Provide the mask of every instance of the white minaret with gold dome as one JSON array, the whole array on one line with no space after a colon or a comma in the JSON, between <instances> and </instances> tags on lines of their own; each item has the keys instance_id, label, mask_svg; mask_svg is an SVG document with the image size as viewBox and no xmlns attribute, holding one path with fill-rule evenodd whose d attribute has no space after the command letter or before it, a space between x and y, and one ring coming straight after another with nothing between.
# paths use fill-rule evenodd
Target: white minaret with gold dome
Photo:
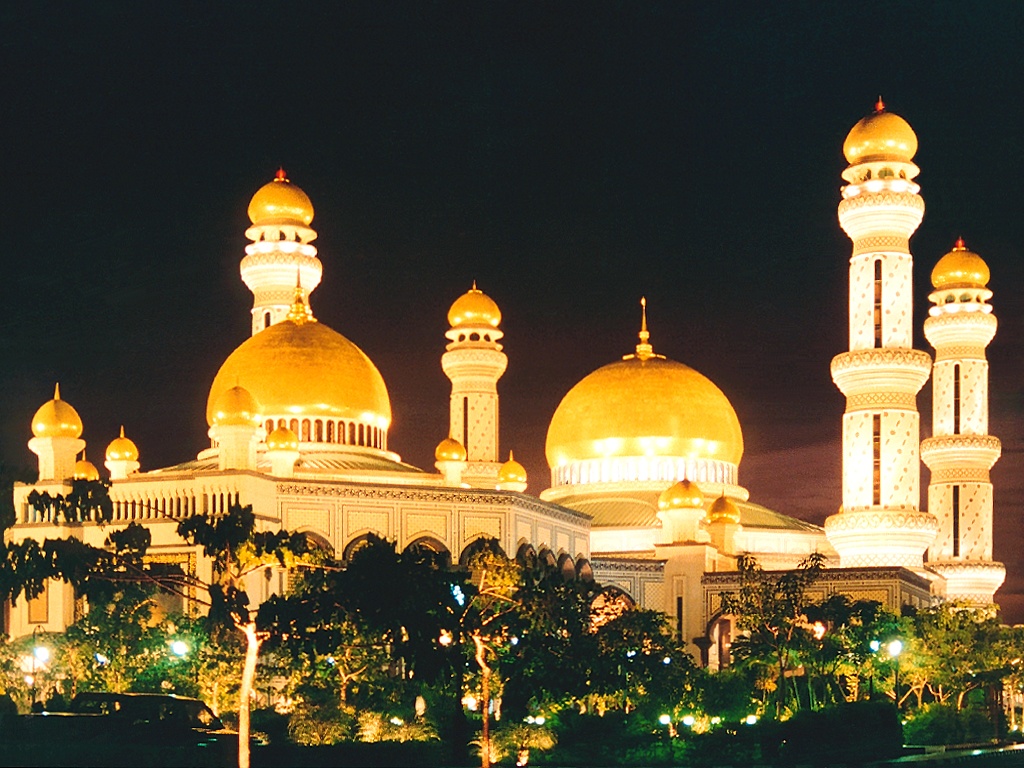
<instances>
[{"instance_id":1,"label":"white minaret with gold dome","mask_svg":"<svg viewBox=\"0 0 1024 768\"><path fill-rule=\"evenodd\" d=\"M452 383L449 436L465 448L467 462L461 476L462 482L474 487L496 488L499 478L499 398L496 384L507 368L507 358L499 341L504 336L499 327L501 316L499 308L491 298L477 288L474 280L473 287L454 302L448 312L449 329L445 334L449 341L441 360L442 369Z\"/></svg>"},{"instance_id":2,"label":"white minaret with gold dome","mask_svg":"<svg viewBox=\"0 0 1024 768\"><path fill-rule=\"evenodd\" d=\"M946 598L978 605L992 604L994 594L1006 577L1003 564L993 561L993 488L989 473L1001 453L1000 440L988 434L988 363L985 349L994 337L998 323L988 302L993 293L987 288L990 272L985 262L959 239L953 250L941 258L931 274L934 289L929 298L934 304L924 325L925 335L936 350L933 377L933 435L921 442L921 456L931 472L928 494L928 510L938 518L939 533L929 550L929 566L944 577Z\"/></svg>"},{"instance_id":3,"label":"white minaret with gold dome","mask_svg":"<svg viewBox=\"0 0 1024 768\"><path fill-rule=\"evenodd\" d=\"M111 480L123 480L129 475L137 472L140 468L138 449L134 442L125 436L123 424L120 429L120 435L109 444L105 453L105 466L110 473Z\"/></svg>"},{"instance_id":4,"label":"white minaret with gold dome","mask_svg":"<svg viewBox=\"0 0 1024 768\"><path fill-rule=\"evenodd\" d=\"M253 242L245 247L246 255L240 263L241 278L254 295L252 314L252 335L286 319L293 302L297 273L303 301L308 304L308 295L320 284L323 266L317 256L317 249L311 243L318 235L310 226L314 213L311 201L301 189L289 181L284 171L280 169L273 180L260 188L252 198L247 212L252 223L245 234Z\"/></svg>"},{"instance_id":5,"label":"white minaret with gold dome","mask_svg":"<svg viewBox=\"0 0 1024 768\"><path fill-rule=\"evenodd\" d=\"M853 242L849 283L849 351L836 356L831 363L832 378L847 399L843 423L843 504L839 513L826 519L825 528L829 541L839 553L842 567L879 566L923 567L923 554L934 538L937 525L934 516L920 511L919 415L915 397L929 376L931 361L927 353L913 349L912 259L908 241L923 219L924 203L914 180L920 169L911 161L917 149L917 137L904 119L886 110L880 99L873 113L854 125L843 146L848 165L842 175L846 182L838 212L841 226Z\"/></svg>"},{"instance_id":6,"label":"white minaret with gold dome","mask_svg":"<svg viewBox=\"0 0 1024 768\"><path fill-rule=\"evenodd\" d=\"M83 426L80 416L74 408L60 397L59 383L54 389L54 397L39 408L33 417L31 427L34 437L28 441L28 448L38 456L38 482L54 481L61 482L73 477L78 454L85 450L86 442L80 438L83 431Z\"/></svg>"}]
</instances>

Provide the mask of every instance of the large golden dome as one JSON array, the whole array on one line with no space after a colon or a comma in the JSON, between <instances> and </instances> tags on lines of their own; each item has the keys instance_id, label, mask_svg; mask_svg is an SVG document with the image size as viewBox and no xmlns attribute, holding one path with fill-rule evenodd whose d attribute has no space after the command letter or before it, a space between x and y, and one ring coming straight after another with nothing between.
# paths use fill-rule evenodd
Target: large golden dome
<instances>
[{"instance_id":1,"label":"large golden dome","mask_svg":"<svg viewBox=\"0 0 1024 768\"><path fill-rule=\"evenodd\" d=\"M725 395L712 381L690 367L658 356L638 354L600 368L583 379L569 391L558 406L549 426L546 444L547 459L551 467L588 459L634 456L668 456L722 461L738 465L743 454L743 440L739 419Z\"/></svg>"},{"instance_id":2,"label":"large golden dome","mask_svg":"<svg viewBox=\"0 0 1024 768\"><path fill-rule=\"evenodd\" d=\"M54 398L41 406L33 416L31 428L34 436L38 438L52 438L62 437L79 438L83 431L83 425L80 417L76 410L68 403L60 399L59 384L55 385Z\"/></svg>"},{"instance_id":3,"label":"large golden dome","mask_svg":"<svg viewBox=\"0 0 1024 768\"><path fill-rule=\"evenodd\" d=\"M288 224L309 226L314 216L314 211L311 201L303 190L289 181L283 169L279 169L273 180L260 188L251 199L248 209L248 215L253 225L266 224Z\"/></svg>"},{"instance_id":4,"label":"large golden dome","mask_svg":"<svg viewBox=\"0 0 1024 768\"><path fill-rule=\"evenodd\" d=\"M902 162L910 162L916 153L918 146L917 137L910 125L901 117L893 113L886 111L884 103L879 99L874 112L861 120L851 129L844 143L843 149L845 157L850 164L880 160L888 160Z\"/></svg>"},{"instance_id":5,"label":"large golden dome","mask_svg":"<svg viewBox=\"0 0 1024 768\"><path fill-rule=\"evenodd\" d=\"M956 243L953 250L943 256L936 264L931 274L931 282L936 289L955 288L986 288L990 278L990 270L985 261L976 253L967 249L961 237Z\"/></svg>"},{"instance_id":6,"label":"large golden dome","mask_svg":"<svg viewBox=\"0 0 1024 768\"><path fill-rule=\"evenodd\" d=\"M371 424L385 430L391 422L390 401L383 378L370 359L354 344L337 332L316 321L288 319L266 328L240 345L225 361L218 372L211 387L207 407L207 421L212 425L215 406L222 394L236 385L244 387L256 400L264 417L304 416L338 418Z\"/></svg>"},{"instance_id":7,"label":"large golden dome","mask_svg":"<svg viewBox=\"0 0 1024 768\"><path fill-rule=\"evenodd\" d=\"M134 442L125 436L123 424L120 429L120 435L109 444L106 450L105 456L108 461L137 461L139 457L138 449Z\"/></svg>"}]
</instances>

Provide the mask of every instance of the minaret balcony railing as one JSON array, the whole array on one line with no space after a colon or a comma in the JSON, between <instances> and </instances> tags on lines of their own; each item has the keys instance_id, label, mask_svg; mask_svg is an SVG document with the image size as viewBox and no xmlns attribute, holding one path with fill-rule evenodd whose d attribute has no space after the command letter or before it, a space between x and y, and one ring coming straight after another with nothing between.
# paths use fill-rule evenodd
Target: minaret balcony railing
<instances>
[{"instance_id":1,"label":"minaret balcony railing","mask_svg":"<svg viewBox=\"0 0 1024 768\"><path fill-rule=\"evenodd\" d=\"M907 348L871 348L844 352L833 358L831 365L832 377L838 388L848 397L882 391L899 391L916 394L927 380L932 364L931 358L926 352Z\"/></svg>"},{"instance_id":2,"label":"minaret balcony railing","mask_svg":"<svg viewBox=\"0 0 1024 768\"><path fill-rule=\"evenodd\" d=\"M998 324L996 317L990 313L991 305L973 304L966 305L958 304L931 307L941 313L928 317L924 323L924 333L930 344L940 352L942 347L960 346L973 347L985 347L993 340ZM948 311L957 307L957 312ZM974 307L969 312L966 307Z\"/></svg>"},{"instance_id":3,"label":"minaret balcony railing","mask_svg":"<svg viewBox=\"0 0 1024 768\"><path fill-rule=\"evenodd\" d=\"M921 441L920 450L922 460L934 473L943 470L962 468L979 468L987 470L992 468L1001 455L1001 443L998 438L988 435L957 434L951 435L932 436Z\"/></svg>"}]
</instances>

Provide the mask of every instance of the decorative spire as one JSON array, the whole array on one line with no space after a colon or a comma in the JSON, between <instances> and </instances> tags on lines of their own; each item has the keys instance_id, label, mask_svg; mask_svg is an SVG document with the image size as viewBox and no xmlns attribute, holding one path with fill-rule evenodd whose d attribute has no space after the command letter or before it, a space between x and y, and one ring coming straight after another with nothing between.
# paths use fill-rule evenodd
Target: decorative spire
<instances>
[{"instance_id":1,"label":"decorative spire","mask_svg":"<svg viewBox=\"0 0 1024 768\"><path fill-rule=\"evenodd\" d=\"M954 250L967 250L965 243L962 237L958 237L954 246Z\"/></svg>"},{"instance_id":2,"label":"decorative spire","mask_svg":"<svg viewBox=\"0 0 1024 768\"><path fill-rule=\"evenodd\" d=\"M882 99L881 95L879 95L874 108L875 113L877 114L885 111L886 108L883 100Z\"/></svg>"},{"instance_id":3,"label":"decorative spire","mask_svg":"<svg viewBox=\"0 0 1024 768\"><path fill-rule=\"evenodd\" d=\"M119 437L121 438L123 438L125 437L123 424L120 427L120 433Z\"/></svg>"},{"instance_id":4,"label":"decorative spire","mask_svg":"<svg viewBox=\"0 0 1024 768\"><path fill-rule=\"evenodd\" d=\"M512 450L510 448L509 453L509 457L508 461L514 461L514 455Z\"/></svg>"},{"instance_id":5,"label":"decorative spire","mask_svg":"<svg viewBox=\"0 0 1024 768\"><path fill-rule=\"evenodd\" d=\"M310 308L304 302L301 284L301 271L297 268L297 275L296 286L292 305L286 318L297 325L301 325L308 322L317 322Z\"/></svg>"},{"instance_id":6,"label":"decorative spire","mask_svg":"<svg viewBox=\"0 0 1024 768\"><path fill-rule=\"evenodd\" d=\"M475 278L472 282L472 291L479 291Z\"/></svg>"},{"instance_id":7,"label":"decorative spire","mask_svg":"<svg viewBox=\"0 0 1024 768\"><path fill-rule=\"evenodd\" d=\"M56 400L60 400L59 382L58 381L55 385L54 395L53 399Z\"/></svg>"},{"instance_id":8,"label":"decorative spire","mask_svg":"<svg viewBox=\"0 0 1024 768\"><path fill-rule=\"evenodd\" d=\"M639 343L636 347L636 357L642 361L646 360L653 356L653 347L649 342L650 334L647 327L646 304L646 298L642 297L640 302L642 311L641 329L639 333Z\"/></svg>"},{"instance_id":9,"label":"decorative spire","mask_svg":"<svg viewBox=\"0 0 1024 768\"><path fill-rule=\"evenodd\" d=\"M289 180L285 171L280 165L279 168L275 175L274 182L284 182L288 184Z\"/></svg>"}]
</instances>

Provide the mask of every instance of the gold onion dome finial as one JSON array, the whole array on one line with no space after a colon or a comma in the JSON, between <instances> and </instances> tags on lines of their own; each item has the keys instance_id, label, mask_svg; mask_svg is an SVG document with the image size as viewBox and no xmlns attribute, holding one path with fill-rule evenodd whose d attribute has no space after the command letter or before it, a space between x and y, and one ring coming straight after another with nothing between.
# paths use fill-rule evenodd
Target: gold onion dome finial
<instances>
[{"instance_id":1,"label":"gold onion dome finial","mask_svg":"<svg viewBox=\"0 0 1024 768\"><path fill-rule=\"evenodd\" d=\"M500 466L498 479L499 483L527 483L527 474L525 469L522 464L515 460L513 452L509 450L509 459Z\"/></svg>"},{"instance_id":2,"label":"gold onion dome finial","mask_svg":"<svg viewBox=\"0 0 1024 768\"><path fill-rule=\"evenodd\" d=\"M467 460L467 452L465 447L457 440L449 436L440 441L435 450L435 460L440 462L447 461L463 462Z\"/></svg>"},{"instance_id":3,"label":"gold onion dome finial","mask_svg":"<svg viewBox=\"0 0 1024 768\"><path fill-rule=\"evenodd\" d=\"M986 288L990 278L990 270L985 261L977 254L967 248L962 238L958 238L952 250L946 254L936 263L931 275L931 281L934 288L939 289L972 288Z\"/></svg>"},{"instance_id":4,"label":"gold onion dome finial","mask_svg":"<svg viewBox=\"0 0 1024 768\"><path fill-rule=\"evenodd\" d=\"M873 113L863 118L851 129L844 143L843 150L847 161L852 165L863 162L880 161L911 162L918 148L918 140L912 128L902 117L886 110L885 104L879 95Z\"/></svg>"},{"instance_id":5,"label":"gold onion dome finial","mask_svg":"<svg viewBox=\"0 0 1024 768\"><path fill-rule=\"evenodd\" d=\"M741 515L740 511L732 501L725 497L724 492L720 497L715 500L710 507L708 513L708 521L711 523L720 522L727 522L735 524L740 524Z\"/></svg>"},{"instance_id":6,"label":"gold onion dome finial","mask_svg":"<svg viewBox=\"0 0 1024 768\"><path fill-rule=\"evenodd\" d=\"M308 227L313 220L314 210L310 199L302 189L290 182L283 168L279 168L273 180L260 188L252 198L248 207L248 215L253 225L268 224L282 224L303 226Z\"/></svg>"},{"instance_id":7,"label":"gold onion dome finial","mask_svg":"<svg viewBox=\"0 0 1024 768\"><path fill-rule=\"evenodd\" d=\"M638 335L639 339L635 353L623 357L624 360L637 359L641 361L645 361L651 358L657 358L664 359L664 356L654 354L652 345L649 343L650 335L647 324L646 304L646 298L642 297L640 301L642 313L641 324L641 328Z\"/></svg>"},{"instance_id":8,"label":"gold onion dome finial","mask_svg":"<svg viewBox=\"0 0 1024 768\"><path fill-rule=\"evenodd\" d=\"M38 438L51 438L62 437L79 438L83 431L83 426L80 416L72 406L60 398L59 383L55 387L53 399L43 404L34 415L32 421L32 431L34 436Z\"/></svg>"},{"instance_id":9,"label":"gold onion dome finial","mask_svg":"<svg viewBox=\"0 0 1024 768\"><path fill-rule=\"evenodd\" d=\"M296 286L291 307L286 317L287 320L298 325L317 322L310 307L305 303L301 286L301 272L297 270L297 275Z\"/></svg>"},{"instance_id":10,"label":"gold onion dome finial","mask_svg":"<svg viewBox=\"0 0 1024 768\"><path fill-rule=\"evenodd\" d=\"M683 479L674 484L661 493L658 500L658 508L662 511L677 509L703 509L704 497L699 487L688 479Z\"/></svg>"},{"instance_id":11,"label":"gold onion dome finial","mask_svg":"<svg viewBox=\"0 0 1024 768\"><path fill-rule=\"evenodd\" d=\"M258 424L261 417L260 407L256 400L248 390L241 386L235 385L222 393L214 404L212 418L212 424L222 426L250 426L254 427Z\"/></svg>"},{"instance_id":12,"label":"gold onion dome finial","mask_svg":"<svg viewBox=\"0 0 1024 768\"><path fill-rule=\"evenodd\" d=\"M75 463L72 474L73 479L78 480L83 480L92 482L100 479L99 473L94 464L86 459L85 453L83 450L82 458Z\"/></svg>"},{"instance_id":13,"label":"gold onion dome finial","mask_svg":"<svg viewBox=\"0 0 1024 768\"><path fill-rule=\"evenodd\" d=\"M125 437L123 424L120 428L120 435L112 441L108 446L105 453L105 457L107 461L137 461L139 456L138 448L133 441Z\"/></svg>"},{"instance_id":14,"label":"gold onion dome finial","mask_svg":"<svg viewBox=\"0 0 1024 768\"><path fill-rule=\"evenodd\" d=\"M447 318L451 327L455 328L465 325L488 326L497 328L501 320L501 313L496 303L478 288L474 279L471 289L457 299L450 307Z\"/></svg>"},{"instance_id":15,"label":"gold onion dome finial","mask_svg":"<svg viewBox=\"0 0 1024 768\"><path fill-rule=\"evenodd\" d=\"M294 431L284 426L280 426L269 434L266 440L267 449L271 451L298 451L299 447L299 441L297 436Z\"/></svg>"}]
</instances>

